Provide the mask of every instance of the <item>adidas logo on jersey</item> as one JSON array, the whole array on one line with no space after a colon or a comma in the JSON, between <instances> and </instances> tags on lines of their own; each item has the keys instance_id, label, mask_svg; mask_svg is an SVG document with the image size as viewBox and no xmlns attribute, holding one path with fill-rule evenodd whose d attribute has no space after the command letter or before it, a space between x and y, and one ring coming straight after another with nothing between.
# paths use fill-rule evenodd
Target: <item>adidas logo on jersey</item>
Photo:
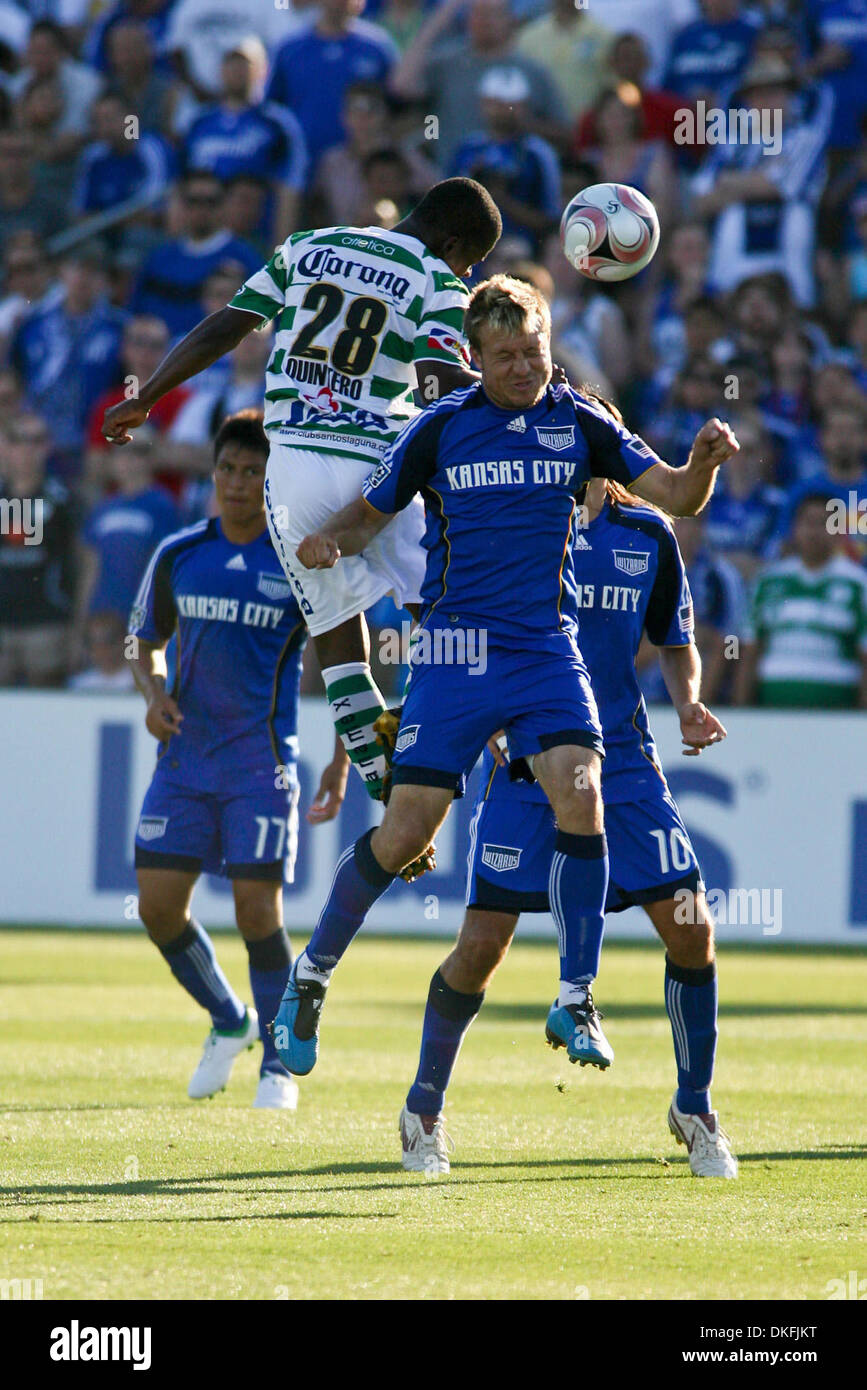
<instances>
[{"instance_id":1,"label":"adidas logo on jersey","mask_svg":"<svg viewBox=\"0 0 867 1390\"><path fill-rule=\"evenodd\" d=\"M592 546L580 531L577 535L573 545L573 550L579 550L588 551L592 550Z\"/></svg>"},{"instance_id":2,"label":"adidas logo on jersey","mask_svg":"<svg viewBox=\"0 0 867 1390\"><path fill-rule=\"evenodd\" d=\"M225 568L231 570L242 571L246 571L247 567L244 557L240 552L231 558L226 564Z\"/></svg>"},{"instance_id":3,"label":"adidas logo on jersey","mask_svg":"<svg viewBox=\"0 0 867 1390\"><path fill-rule=\"evenodd\" d=\"M527 427L523 413L507 424L506 429L512 431L522 433L526 432Z\"/></svg>"}]
</instances>

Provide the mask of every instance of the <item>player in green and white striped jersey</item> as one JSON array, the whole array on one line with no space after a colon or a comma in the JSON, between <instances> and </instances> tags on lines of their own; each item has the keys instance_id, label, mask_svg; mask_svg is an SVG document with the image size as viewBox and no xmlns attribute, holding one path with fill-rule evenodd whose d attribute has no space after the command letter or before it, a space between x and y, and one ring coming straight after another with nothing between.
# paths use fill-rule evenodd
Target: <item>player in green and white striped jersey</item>
<instances>
[{"instance_id":1,"label":"player in green and white striped jersey","mask_svg":"<svg viewBox=\"0 0 867 1390\"><path fill-rule=\"evenodd\" d=\"M797 507L792 530L793 554L764 568L757 576L753 598L751 628L740 663L737 696L739 703L792 708L867 708L867 571L837 551L837 537L828 530L827 496L808 493Z\"/></svg>"},{"instance_id":2,"label":"player in green and white striped jersey","mask_svg":"<svg viewBox=\"0 0 867 1390\"><path fill-rule=\"evenodd\" d=\"M265 422L271 445L266 482L266 501L272 538L313 637L338 733L372 796L379 796L386 763L372 728L385 703L369 672L369 639L362 613L389 591L400 605L418 603L426 556L421 547L425 516L420 500L397 516L364 552L329 570L309 571L296 561L297 544L356 497L388 446L415 413L414 388L428 402L475 381L463 339L463 314L469 291L461 278L496 245L503 224L496 206L484 187L469 178L454 178L435 185L395 229L337 227L294 233L223 309L202 322L168 356L136 397L106 412L104 437L123 445L162 395L220 357L251 331L275 320L275 339L266 377Z\"/></svg>"}]
</instances>

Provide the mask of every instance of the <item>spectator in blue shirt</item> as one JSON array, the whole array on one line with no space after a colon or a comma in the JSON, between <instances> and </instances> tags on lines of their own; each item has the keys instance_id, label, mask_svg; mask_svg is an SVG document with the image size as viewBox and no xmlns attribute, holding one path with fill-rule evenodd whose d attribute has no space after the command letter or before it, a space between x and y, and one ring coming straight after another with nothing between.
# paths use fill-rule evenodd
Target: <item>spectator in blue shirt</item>
<instances>
[{"instance_id":1,"label":"spectator in blue shirt","mask_svg":"<svg viewBox=\"0 0 867 1390\"><path fill-rule=\"evenodd\" d=\"M325 149L344 142L346 135L342 119L343 97L348 85L359 80L387 83L397 58L397 50L390 36L378 26L359 19L365 0L323 0L315 19L289 37L276 51L266 91L266 98L290 108L299 120L304 133L313 171Z\"/></svg>"},{"instance_id":2,"label":"spectator in blue shirt","mask_svg":"<svg viewBox=\"0 0 867 1390\"><path fill-rule=\"evenodd\" d=\"M154 484L151 460L152 437L144 427L126 448L111 450L111 470L117 491L95 506L87 518L83 529L84 557L80 615L112 612L125 620L132 605L142 576L150 558L160 541L179 528L180 521L174 502L168 493Z\"/></svg>"},{"instance_id":3,"label":"spectator in blue shirt","mask_svg":"<svg viewBox=\"0 0 867 1390\"><path fill-rule=\"evenodd\" d=\"M733 424L741 449L721 472L717 486L705 513L705 534L712 550L735 564L745 579L750 579L761 561L769 557L771 546L784 514L788 514L785 493L770 482L774 464L772 441L763 430L760 416L741 416Z\"/></svg>"},{"instance_id":4,"label":"spectator in blue shirt","mask_svg":"<svg viewBox=\"0 0 867 1390\"><path fill-rule=\"evenodd\" d=\"M502 214L504 234L526 236L533 254L538 254L544 236L558 223L562 205L559 163L555 149L538 136L526 133L531 92L529 81L520 68L505 66L487 70L477 88L483 128L469 134L459 146L451 170L452 174L472 177L485 185L497 203Z\"/></svg>"},{"instance_id":5,"label":"spectator in blue shirt","mask_svg":"<svg viewBox=\"0 0 867 1390\"><path fill-rule=\"evenodd\" d=\"M101 16L88 33L83 52L84 59L91 66L103 72L108 68L107 39L113 28L129 19L134 19L142 23L149 30L156 54L162 54L174 0L117 0L116 4ZM166 58L159 57L158 66L165 71L170 70Z\"/></svg>"},{"instance_id":6,"label":"spectator in blue shirt","mask_svg":"<svg viewBox=\"0 0 867 1390\"><path fill-rule=\"evenodd\" d=\"M28 400L51 424L58 452L58 471L67 476L78 475L89 414L95 402L119 377L119 349L125 314L110 305L107 298L106 247L90 242L68 253L61 262L62 299L25 320L18 328L11 347L11 362L25 383Z\"/></svg>"},{"instance_id":7,"label":"spectator in blue shirt","mask_svg":"<svg viewBox=\"0 0 867 1390\"><path fill-rule=\"evenodd\" d=\"M93 107L94 142L86 146L79 159L74 206L75 213L82 215L109 210L130 199L140 197L155 203L166 190L173 172L174 157L171 149L159 135L141 130L137 117L128 113L126 103L120 93L108 89L98 98Z\"/></svg>"},{"instance_id":8,"label":"spectator in blue shirt","mask_svg":"<svg viewBox=\"0 0 867 1390\"><path fill-rule=\"evenodd\" d=\"M306 181L307 155L303 132L296 116L287 108L273 102L255 103L254 98L255 69L248 54L241 49L225 54L221 67L222 86L218 103L203 109L187 130L183 143L183 158L186 168L209 171L225 182L241 175L266 181L274 187L265 200L261 226L255 229L258 234L280 243L298 226L298 203Z\"/></svg>"},{"instance_id":9,"label":"spectator in blue shirt","mask_svg":"<svg viewBox=\"0 0 867 1390\"><path fill-rule=\"evenodd\" d=\"M821 45L810 67L811 76L824 78L832 88L836 99L830 142L835 149L853 151L859 142L859 128L862 118L867 111L867 0L823 0L819 5L811 6Z\"/></svg>"},{"instance_id":10,"label":"spectator in blue shirt","mask_svg":"<svg viewBox=\"0 0 867 1390\"><path fill-rule=\"evenodd\" d=\"M211 173L191 171L179 182L177 216L181 234L161 242L148 255L141 270L131 306L134 313L153 315L165 321L173 338L185 335L199 322L201 297L208 277L221 266L231 262L239 267L239 283L261 266L261 257L254 247L234 236L222 226L221 213L224 194L220 181Z\"/></svg>"},{"instance_id":11,"label":"spectator in blue shirt","mask_svg":"<svg viewBox=\"0 0 867 1390\"><path fill-rule=\"evenodd\" d=\"M756 27L743 17L741 0L701 0L702 17L678 30L672 44L663 86L690 101L703 100L714 105L739 77L749 58L757 31Z\"/></svg>"},{"instance_id":12,"label":"spectator in blue shirt","mask_svg":"<svg viewBox=\"0 0 867 1390\"><path fill-rule=\"evenodd\" d=\"M693 601L695 624L695 640L702 662L702 694L711 703L729 703L733 695L734 651L729 639L741 637L747 614L746 586L737 568L729 560L715 554L705 538L705 512L695 517L677 518L675 528ZM668 698L658 664L658 654L645 639L636 662L646 701L664 701Z\"/></svg>"},{"instance_id":13,"label":"spectator in blue shirt","mask_svg":"<svg viewBox=\"0 0 867 1390\"><path fill-rule=\"evenodd\" d=\"M729 143L714 145L693 183L697 214L714 219L710 278L712 290L730 290L749 277L767 271L780 271L788 278L798 304L808 307L814 303L815 291L813 264L816 208L826 174L826 154L833 110L833 95L827 87L804 88L783 58L768 56L749 66L732 103L755 113L766 123L761 139L739 140L729 130Z\"/></svg>"}]
</instances>

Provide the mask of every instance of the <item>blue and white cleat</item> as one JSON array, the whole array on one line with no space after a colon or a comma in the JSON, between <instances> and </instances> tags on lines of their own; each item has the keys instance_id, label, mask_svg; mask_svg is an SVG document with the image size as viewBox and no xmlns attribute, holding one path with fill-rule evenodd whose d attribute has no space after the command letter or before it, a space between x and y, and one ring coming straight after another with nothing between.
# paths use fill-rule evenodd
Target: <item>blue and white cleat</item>
<instances>
[{"instance_id":1,"label":"blue and white cleat","mask_svg":"<svg viewBox=\"0 0 867 1390\"><path fill-rule=\"evenodd\" d=\"M326 992L325 986L316 980L296 980L297 962L292 969L286 989L276 1016L270 1028L278 1057L289 1072L298 1076L306 1075L312 1071L318 1059L318 1032L320 1015Z\"/></svg>"},{"instance_id":2,"label":"blue and white cleat","mask_svg":"<svg viewBox=\"0 0 867 1390\"><path fill-rule=\"evenodd\" d=\"M559 1006L556 1001L551 1007L546 1024L546 1040L554 1050L565 1046L570 1063L580 1062L582 1067L589 1064L604 1070L608 1068L614 1059L614 1053L601 1027L601 1016L594 1006L591 993L588 989L585 1002L580 1005Z\"/></svg>"}]
</instances>

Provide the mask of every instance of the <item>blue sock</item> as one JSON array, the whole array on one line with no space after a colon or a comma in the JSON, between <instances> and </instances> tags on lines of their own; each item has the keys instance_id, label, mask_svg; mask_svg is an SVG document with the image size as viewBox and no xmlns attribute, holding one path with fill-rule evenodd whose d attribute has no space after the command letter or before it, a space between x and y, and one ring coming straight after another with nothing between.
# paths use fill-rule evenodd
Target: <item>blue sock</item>
<instances>
[{"instance_id":1,"label":"blue sock","mask_svg":"<svg viewBox=\"0 0 867 1390\"><path fill-rule=\"evenodd\" d=\"M446 1090L464 1037L484 998L484 993L466 994L451 989L437 969L431 981L424 1019L418 1072L407 1097L406 1106L413 1114L438 1115L443 1109Z\"/></svg>"},{"instance_id":2,"label":"blue sock","mask_svg":"<svg viewBox=\"0 0 867 1390\"><path fill-rule=\"evenodd\" d=\"M672 1030L677 1068L678 1087L676 1101L678 1109L687 1114L705 1114L711 1111L710 1087L712 1079L717 1038L717 979L715 962L697 970L674 965L666 955L665 1002Z\"/></svg>"},{"instance_id":3,"label":"blue sock","mask_svg":"<svg viewBox=\"0 0 867 1390\"><path fill-rule=\"evenodd\" d=\"M286 1069L278 1058L273 1039L266 1029L276 1016L289 977L292 961L291 945L282 926L270 936L259 941L245 941L249 959L249 973L254 1005L258 1013L260 1038L263 1045L263 1057L260 1069L261 1076L272 1070L286 1075Z\"/></svg>"},{"instance_id":4,"label":"blue sock","mask_svg":"<svg viewBox=\"0 0 867 1390\"><path fill-rule=\"evenodd\" d=\"M190 919L180 936L159 948L175 977L188 993L210 1014L213 1027L220 1031L236 1031L244 1024L246 1016L245 1006L235 993L219 966L210 938L194 919Z\"/></svg>"},{"instance_id":5,"label":"blue sock","mask_svg":"<svg viewBox=\"0 0 867 1390\"><path fill-rule=\"evenodd\" d=\"M594 979L598 973L604 925L604 908L608 883L607 841L604 834L580 835L557 830L549 881L549 898L551 911L557 925L560 957L560 980L566 982Z\"/></svg>"},{"instance_id":6,"label":"blue sock","mask_svg":"<svg viewBox=\"0 0 867 1390\"><path fill-rule=\"evenodd\" d=\"M368 830L354 845L344 852L337 864L329 895L317 925L305 950L305 955L315 967L321 970L333 970L360 928L368 911L391 884L394 875L380 866L369 845L373 830Z\"/></svg>"}]
</instances>

